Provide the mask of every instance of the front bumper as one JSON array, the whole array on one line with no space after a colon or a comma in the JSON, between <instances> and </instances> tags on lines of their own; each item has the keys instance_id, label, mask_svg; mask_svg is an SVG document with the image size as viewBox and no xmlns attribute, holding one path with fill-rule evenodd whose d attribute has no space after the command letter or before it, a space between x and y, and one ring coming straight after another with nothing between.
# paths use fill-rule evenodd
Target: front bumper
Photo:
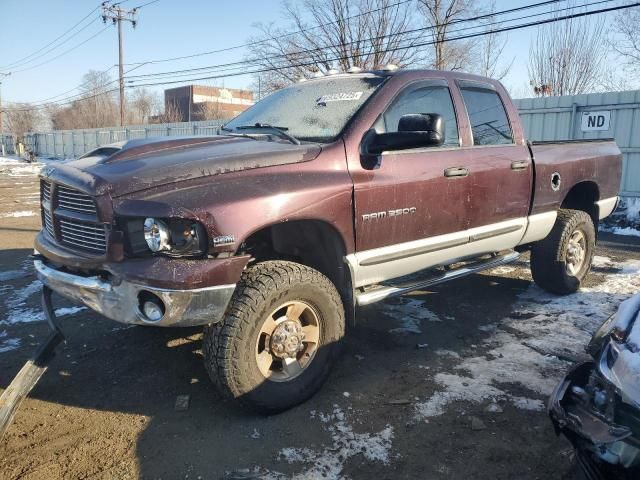
<instances>
[{"instance_id":1,"label":"front bumper","mask_svg":"<svg viewBox=\"0 0 640 480\"><path fill-rule=\"evenodd\" d=\"M577 366L566 375L554 390L550 398L548 406L548 412L557 434L561 433L568 438L581 455L586 452L606 465L613 465L623 468L637 468L637 441L633 437L633 432L628 426L616 424L603 418L603 415L596 414L594 408L588 403L578 397L574 390L584 391L595 367L594 362L587 362ZM600 478L596 474L586 478Z\"/></svg>"},{"instance_id":2,"label":"front bumper","mask_svg":"<svg viewBox=\"0 0 640 480\"><path fill-rule=\"evenodd\" d=\"M235 288L235 283L188 290L165 289L123 280L118 282L105 280L96 276L84 276L63 271L45 263L41 260L35 260L34 265L39 279L49 288L65 297L83 304L105 316L120 323L169 327L185 327L217 323L222 319ZM143 299L152 296L159 298L164 306L164 314L160 320L152 322L141 311L141 294Z\"/></svg>"}]
</instances>

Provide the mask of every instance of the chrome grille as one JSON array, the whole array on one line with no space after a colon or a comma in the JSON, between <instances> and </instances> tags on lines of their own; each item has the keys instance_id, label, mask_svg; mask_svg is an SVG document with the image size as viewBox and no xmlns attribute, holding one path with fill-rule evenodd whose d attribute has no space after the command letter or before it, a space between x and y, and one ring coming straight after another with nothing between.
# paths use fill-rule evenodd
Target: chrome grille
<instances>
[{"instance_id":1,"label":"chrome grille","mask_svg":"<svg viewBox=\"0 0 640 480\"><path fill-rule=\"evenodd\" d=\"M50 212L46 210L44 210L44 225L46 230L51 236L51 237L55 238L55 233L54 229L53 222Z\"/></svg>"},{"instance_id":2,"label":"chrome grille","mask_svg":"<svg viewBox=\"0 0 640 480\"><path fill-rule=\"evenodd\" d=\"M91 196L72 188L42 180L41 185L41 191L44 229L56 242L69 247L98 255L107 253L107 233L106 226L97 222L97 210L95 202Z\"/></svg>"},{"instance_id":3,"label":"chrome grille","mask_svg":"<svg viewBox=\"0 0 640 480\"><path fill-rule=\"evenodd\" d=\"M88 214L96 215L96 207L93 198L79 191L59 185L57 188L57 201L58 207L67 210Z\"/></svg>"},{"instance_id":4,"label":"chrome grille","mask_svg":"<svg viewBox=\"0 0 640 480\"><path fill-rule=\"evenodd\" d=\"M42 182L41 180L41 190L42 200L46 202L50 202L51 198L51 185L50 183L43 180Z\"/></svg>"},{"instance_id":5,"label":"chrome grille","mask_svg":"<svg viewBox=\"0 0 640 480\"><path fill-rule=\"evenodd\" d=\"M90 251L94 253L104 253L106 250L106 237L105 228L99 225L83 223L73 220L59 219L60 231L60 235L62 243L71 246Z\"/></svg>"}]
</instances>

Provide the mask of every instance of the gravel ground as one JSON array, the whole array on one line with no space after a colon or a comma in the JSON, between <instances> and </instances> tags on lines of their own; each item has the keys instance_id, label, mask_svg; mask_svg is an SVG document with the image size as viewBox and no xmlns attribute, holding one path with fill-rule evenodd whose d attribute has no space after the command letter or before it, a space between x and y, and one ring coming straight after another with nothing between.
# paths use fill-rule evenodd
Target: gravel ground
<instances>
[{"instance_id":1,"label":"gravel ground","mask_svg":"<svg viewBox=\"0 0 640 480\"><path fill-rule=\"evenodd\" d=\"M56 304L68 342L60 347L49 370L25 402L0 446L0 479L99 478L164 478L367 479L408 478L541 479L568 478L572 455L569 443L555 435L543 407L551 390L573 362L584 358L583 348L592 333L623 299L640 290L640 239L603 235L586 289L564 298L544 293L531 282L526 255L520 262L358 311L358 324L347 336L344 355L322 390L308 402L283 414L264 418L242 410L234 402L221 399L212 388L201 362L201 335L199 329L159 329L123 326L59 299ZM40 227L35 167L9 168L0 164L0 390L5 388L47 332L39 306L39 286L29 261L33 238ZM189 395L188 410L175 411L176 397Z\"/></svg>"}]
</instances>

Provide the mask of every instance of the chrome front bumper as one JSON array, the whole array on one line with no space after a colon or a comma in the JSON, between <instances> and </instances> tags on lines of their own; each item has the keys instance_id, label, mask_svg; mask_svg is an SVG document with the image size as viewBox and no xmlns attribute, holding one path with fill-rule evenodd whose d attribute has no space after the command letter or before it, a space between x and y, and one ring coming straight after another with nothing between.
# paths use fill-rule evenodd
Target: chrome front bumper
<instances>
[{"instance_id":1,"label":"chrome front bumper","mask_svg":"<svg viewBox=\"0 0 640 480\"><path fill-rule=\"evenodd\" d=\"M107 317L120 323L172 327L184 327L217 323L222 319L235 288L235 284L223 285L190 290L180 290L162 289L124 281L118 283L106 281L96 276L86 277L61 271L46 264L41 260L35 260L34 265L39 279L47 286L60 295L79 302ZM144 296L155 295L163 302L165 311L161 319L155 322L151 321L142 314L139 297L142 292Z\"/></svg>"}]
</instances>

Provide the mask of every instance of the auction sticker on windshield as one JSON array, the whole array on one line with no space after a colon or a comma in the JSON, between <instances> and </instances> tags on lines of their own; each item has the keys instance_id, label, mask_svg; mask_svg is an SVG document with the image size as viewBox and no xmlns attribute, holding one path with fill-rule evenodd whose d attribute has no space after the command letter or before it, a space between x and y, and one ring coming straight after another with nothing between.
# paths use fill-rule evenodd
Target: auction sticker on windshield
<instances>
[{"instance_id":1,"label":"auction sticker on windshield","mask_svg":"<svg viewBox=\"0 0 640 480\"><path fill-rule=\"evenodd\" d=\"M362 91L358 91L354 92L345 92L329 94L319 97L316 101L317 104L332 102L341 101L355 101L360 99L363 93Z\"/></svg>"}]
</instances>

